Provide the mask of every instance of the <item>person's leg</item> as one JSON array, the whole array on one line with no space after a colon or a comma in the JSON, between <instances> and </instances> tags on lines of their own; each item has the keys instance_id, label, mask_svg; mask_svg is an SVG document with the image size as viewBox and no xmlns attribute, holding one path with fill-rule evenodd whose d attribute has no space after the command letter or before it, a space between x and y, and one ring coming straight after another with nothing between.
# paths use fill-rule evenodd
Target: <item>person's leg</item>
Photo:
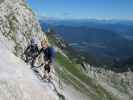
<instances>
[{"instance_id":1,"label":"person's leg","mask_svg":"<svg viewBox=\"0 0 133 100\"><path fill-rule=\"evenodd\" d=\"M44 73L43 78L48 79L49 79L50 69L49 63L48 65L47 63L44 67Z\"/></svg>"},{"instance_id":2,"label":"person's leg","mask_svg":"<svg viewBox=\"0 0 133 100\"><path fill-rule=\"evenodd\" d=\"M46 63L44 66L44 70L43 79L46 79L47 77L47 69L46 65L47 67Z\"/></svg>"},{"instance_id":3,"label":"person's leg","mask_svg":"<svg viewBox=\"0 0 133 100\"><path fill-rule=\"evenodd\" d=\"M29 56L27 55L25 55L25 62L28 63L29 63Z\"/></svg>"},{"instance_id":4,"label":"person's leg","mask_svg":"<svg viewBox=\"0 0 133 100\"><path fill-rule=\"evenodd\" d=\"M31 66L32 68L35 67L36 60L37 58L37 54L35 53L33 53L32 56Z\"/></svg>"},{"instance_id":5,"label":"person's leg","mask_svg":"<svg viewBox=\"0 0 133 100\"><path fill-rule=\"evenodd\" d=\"M31 67L34 68L36 66L34 66L36 59L36 57L34 57L32 58Z\"/></svg>"},{"instance_id":6,"label":"person's leg","mask_svg":"<svg viewBox=\"0 0 133 100\"><path fill-rule=\"evenodd\" d=\"M49 63L47 66L47 73L50 73L51 70L50 65Z\"/></svg>"},{"instance_id":7,"label":"person's leg","mask_svg":"<svg viewBox=\"0 0 133 100\"><path fill-rule=\"evenodd\" d=\"M48 76L47 75L47 80L50 81L51 77L51 64L49 63L47 68L47 72Z\"/></svg>"},{"instance_id":8,"label":"person's leg","mask_svg":"<svg viewBox=\"0 0 133 100\"><path fill-rule=\"evenodd\" d=\"M25 56L25 62L28 63L30 62L31 54L32 53L26 53Z\"/></svg>"}]
</instances>

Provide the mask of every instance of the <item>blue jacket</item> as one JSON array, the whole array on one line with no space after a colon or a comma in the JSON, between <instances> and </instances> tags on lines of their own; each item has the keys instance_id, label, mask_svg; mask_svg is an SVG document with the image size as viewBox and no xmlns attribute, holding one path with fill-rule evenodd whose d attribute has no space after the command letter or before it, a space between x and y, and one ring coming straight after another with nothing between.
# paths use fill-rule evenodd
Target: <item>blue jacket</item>
<instances>
[{"instance_id":1,"label":"blue jacket","mask_svg":"<svg viewBox=\"0 0 133 100\"><path fill-rule=\"evenodd\" d=\"M50 61L48 62L51 63L54 61L55 57L55 51L53 47L46 47L48 48L43 48L40 50L40 54L42 51L44 55L44 60L46 61Z\"/></svg>"}]
</instances>

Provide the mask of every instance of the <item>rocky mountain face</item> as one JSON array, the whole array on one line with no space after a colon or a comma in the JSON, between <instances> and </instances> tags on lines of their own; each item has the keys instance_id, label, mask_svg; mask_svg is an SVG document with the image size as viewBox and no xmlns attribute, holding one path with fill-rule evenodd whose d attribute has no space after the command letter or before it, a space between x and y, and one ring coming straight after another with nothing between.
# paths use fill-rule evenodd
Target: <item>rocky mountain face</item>
<instances>
[{"instance_id":1,"label":"rocky mountain face","mask_svg":"<svg viewBox=\"0 0 133 100\"><path fill-rule=\"evenodd\" d=\"M52 75L53 79L53 86L49 83L44 82L38 78L36 74L29 68L31 67L27 65L20 59L14 55L20 56L28 43L31 37L35 36L41 40L42 38L46 38L45 34L43 33L39 24L35 17L34 13L32 11L26 4L26 0L0 0L0 56L1 54L0 61L0 100L65 100L121 100L133 100L132 89L132 72L122 73L121 74L107 71L102 69L96 69L85 64L86 70L82 69L82 66L72 61L64 52L55 45L55 39L51 38L50 40L54 45L57 49L57 55L55 69L56 72Z\"/></svg>"},{"instance_id":2,"label":"rocky mountain face","mask_svg":"<svg viewBox=\"0 0 133 100\"><path fill-rule=\"evenodd\" d=\"M44 36L43 32L42 32L37 20L36 19L34 14L30 8L26 5L26 1L24 0L1 0L0 3L0 34L1 34L8 38L8 40L12 40L14 43L14 50L13 50L15 54L20 55L20 53L25 47L32 36L35 36L41 39L42 38L44 38Z\"/></svg>"},{"instance_id":3,"label":"rocky mountain face","mask_svg":"<svg viewBox=\"0 0 133 100\"><path fill-rule=\"evenodd\" d=\"M60 100L64 100L64 96L62 96L68 94L67 95L67 100L74 100L79 98L77 97L83 98L79 96L80 93L71 87L68 87L68 85L66 85L65 92L58 88L59 87L58 80L59 80L57 76L53 76L54 78L54 83L50 83L44 82L41 80L39 80L38 75L37 75L31 70L29 65L27 65L19 58L23 52L28 43L32 36L33 37L38 37L40 40L46 38L46 37L39 24L34 14L30 8L27 5L25 0L0 0L0 51L0 56L1 54L0 61L0 74L1 72L0 79L0 100ZM39 73L43 72L43 70L39 69ZM73 90L72 91L72 92L69 91Z\"/></svg>"},{"instance_id":4,"label":"rocky mountain face","mask_svg":"<svg viewBox=\"0 0 133 100\"><path fill-rule=\"evenodd\" d=\"M114 95L121 100L132 100L133 98L133 72L129 70L130 71L117 73L111 70L109 70L102 68L98 68L88 64L84 64L84 68L82 68L82 71L85 73L94 80L96 80L98 83L99 84L106 89L106 90Z\"/></svg>"},{"instance_id":5,"label":"rocky mountain face","mask_svg":"<svg viewBox=\"0 0 133 100\"><path fill-rule=\"evenodd\" d=\"M53 34L48 34L47 32L48 36L48 37L51 42L52 43L61 49L65 54L62 53L62 57L58 55L59 58L57 58L57 60L60 59L62 61L56 61L62 64L63 68L62 67L57 70L57 71L60 70L61 71L59 76L63 78L66 82L67 79L68 83L77 88L78 86L78 91L82 91L82 93L88 95L87 100L131 100L133 99L133 73L130 69L127 71L123 72L119 72L106 68L109 66L95 66L91 64L91 65L82 60L72 53L76 52L71 48L67 46L65 42L64 43L61 37L60 39L57 35ZM62 48L61 44L62 45L66 45L66 47L64 48ZM85 98L81 98L83 99L78 99L81 100L86 100ZM60 43L61 45L59 45L59 41ZM77 53L78 55L80 54L78 53ZM89 95L87 94L88 92L89 94ZM88 91L85 90L87 90L88 88ZM76 62L76 66L75 64ZM84 95L83 97L85 97ZM66 78L67 77L69 78ZM84 88L85 86L85 89Z\"/></svg>"},{"instance_id":6,"label":"rocky mountain face","mask_svg":"<svg viewBox=\"0 0 133 100\"><path fill-rule=\"evenodd\" d=\"M37 77L30 68L30 66L29 66L23 62L20 58L16 57L7 47L8 44L12 45L11 41L10 41L6 38L3 37L5 36L0 35L1 36L0 41L0 56L1 54L0 61L0 96L0 100L59 100L59 99L56 93L51 88L48 83L45 83L38 79Z\"/></svg>"},{"instance_id":7,"label":"rocky mountain face","mask_svg":"<svg viewBox=\"0 0 133 100\"><path fill-rule=\"evenodd\" d=\"M21 59L15 56L15 55L20 56L27 45L29 41L32 36L38 37L40 39L45 37L44 33L42 32L37 20L36 19L34 14L31 9L27 6L25 0L0 0L0 56L1 54L0 61L0 100L58 100L59 98L57 94L51 88L48 83L45 83L38 79L37 77L30 68L30 66L25 64Z\"/></svg>"}]
</instances>

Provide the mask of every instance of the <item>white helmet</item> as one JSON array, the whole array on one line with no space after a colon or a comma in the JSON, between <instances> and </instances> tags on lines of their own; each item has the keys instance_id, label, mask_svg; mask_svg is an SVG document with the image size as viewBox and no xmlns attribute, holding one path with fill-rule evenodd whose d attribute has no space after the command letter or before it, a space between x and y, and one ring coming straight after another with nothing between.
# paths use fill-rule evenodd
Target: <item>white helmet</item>
<instances>
[{"instance_id":1,"label":"white helmet","mask_svg":"<svg viewBox=\"0 0 133 100\"><path fill-rule=\"evenodd\" d=\"M32 45L37 44L38 44L38 39L35 37L33 37L30 42L32 43L30 44L34 44Z\"/></svg>"}]
</instances>

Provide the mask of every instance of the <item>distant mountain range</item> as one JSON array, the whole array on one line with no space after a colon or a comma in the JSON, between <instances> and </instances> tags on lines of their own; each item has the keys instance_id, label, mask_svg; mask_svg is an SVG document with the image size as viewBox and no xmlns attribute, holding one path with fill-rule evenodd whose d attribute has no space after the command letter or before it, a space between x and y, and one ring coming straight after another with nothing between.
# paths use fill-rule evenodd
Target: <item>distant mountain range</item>
<instances>
[{"instance_id":1,"label":"distant mountain range","mask_svg":"<svg viewBox=\"0 0 133 100\"><path fill-rule=\"evenodd\" d=\"M52 19L47 19L45 20L41 19L40 22L43 23L43 22L48 25L53 26L72 26L76 27L77 25L77 27L81 26L84 27L84 26L86 27L95 28L109 30L115 31L116 32L121 34L119 35L123 35L129 39L133 39L132 32L133 34L133 27L132 29L133 25L133 20L100 20L92 19L72 20L59 20L55 19L51 20Z\"/></svg>"},{"instance_id":2,"label":"distant mountain range","mask_svg":"<svg viewBox=\"0 0 133 100\"><path fill-rule=\"evenodd\" d=\"M43 29L44 27L45 29L49 27L53 29L55 32L56 33L63 37L69 44L78 49L80 50L78 51L84 52L87 54L92 54L95 59L96 59L98 63L103 64L112 64L115 62L119 62L124 61L129 62L125 60L127 60L131 57L133 57L133 21L125 20L122 21L118 20L96 20L92 19L88 20L52 20L49 19L45 20L40 20L40 23Z\"/></svg>"}]
</instances>

